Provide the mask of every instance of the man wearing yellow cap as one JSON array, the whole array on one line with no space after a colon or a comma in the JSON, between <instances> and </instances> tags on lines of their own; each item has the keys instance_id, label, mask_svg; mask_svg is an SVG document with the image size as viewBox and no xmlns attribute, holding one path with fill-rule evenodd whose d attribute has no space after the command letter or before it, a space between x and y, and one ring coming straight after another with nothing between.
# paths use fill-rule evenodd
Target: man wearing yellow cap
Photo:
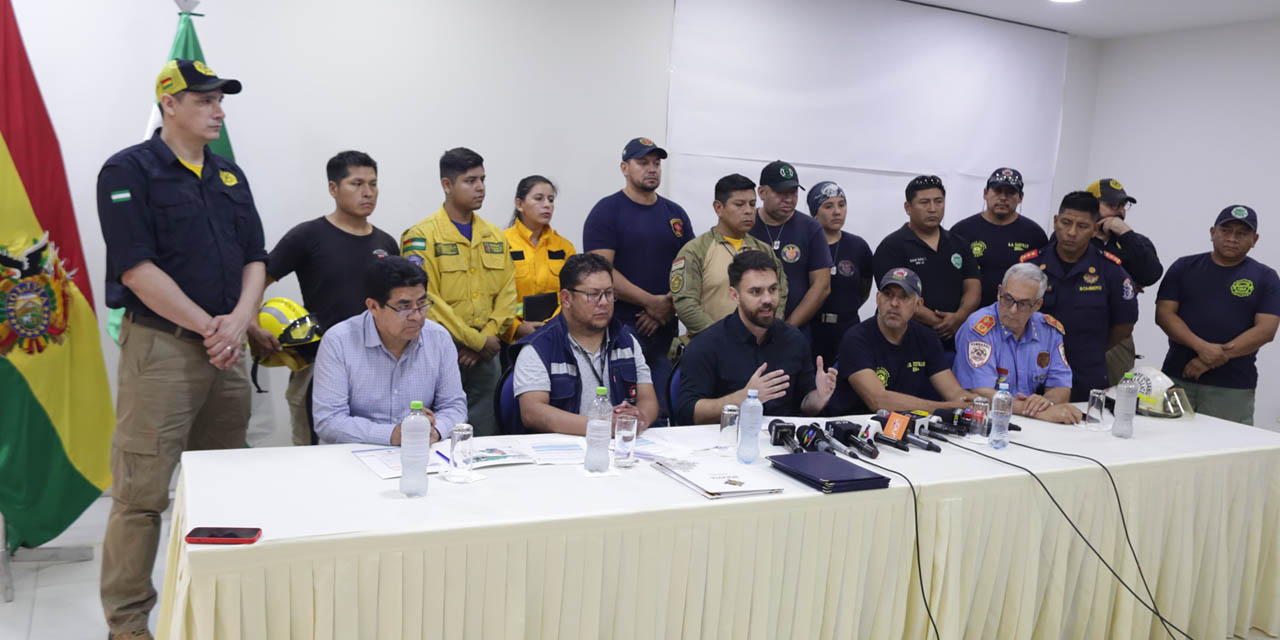
<instances>
[{"instance_id":1,"label":"man wearing yellow cap","mask_svg":"<svg viewBox=\"0 0 1280 640\"><path fill-rule=\"evenodd\" d=\"M178 59L166 63L156 81L156 93L163 124L149 140L120 151L105 162L97 182L98 211L106 248L107 306L126 309L121 328L116 429L112 445L113 501L104 539L100 594L112 639L150 639L146 620L157 599L151 579L160 530L160 513L168 506L169 481L183 450L243 447L250 410L250 384L242 354L247 327L254 321L263 290L265 252L262 226L247 180L238 165L209 151L207 144L219 138L224 115L221 106L222 95L241 92L240 81L220 78L200 61Z\"/></svg>"}]
</instances>

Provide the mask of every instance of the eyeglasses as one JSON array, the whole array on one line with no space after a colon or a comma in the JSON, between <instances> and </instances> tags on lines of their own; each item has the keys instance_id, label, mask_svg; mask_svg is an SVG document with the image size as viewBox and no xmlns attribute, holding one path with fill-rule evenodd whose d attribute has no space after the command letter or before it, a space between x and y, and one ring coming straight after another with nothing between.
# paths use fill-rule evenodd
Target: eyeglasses
<instances>
[{"instance_id":1,"label":"eyeglasses","mask_svg":"<svg viewBox=\"0 0 1280 640\"><path fill-rule=\"evenodd\" d=\"M1017 300L1008 294L1000 294L999 301L1003 307L1013 307L1018 311L1030 311L1036 304L1037 300Z\"/></svg>"},{"instance_id":2,"label":"eyeglasses","mask_svg":"<svg viewBox=\"0 0 1280 640\"><path fill-rule=\"evenodd\" d=\"M392 310L399 314L402 317L407 317L413 314L415 311L425 315L428 309L431 307L432 303L430 299L429 299L419 305L406 307L407 308L398 308L390 305L386 305L387 308Z\"/></svg>"},{"instance_id":3,"label":"eyeglasses","mask_svg":"<svg viewBox=\"0 0 1280 640\"><path fill-rule=\"evenodd\" d=\"M587 300L598 304L604 301L613 302L615 299L615 290L611 289L607 289L599 291L585 291L573 289L572 292L577 293L584 296Z\"/></svg>"},{"instance_id":4,"label":"eyeglasses","mask_svg":"<svg viewBox=\"0 0 1280 640\"><path fill-rule=\"evenodd\" d=\"M1122 211L1127 212L1132 209L1133 203L1128 201L1124 201L1117 203L1112 203L1104 202L1105 205L1114 210L1118 210Z\"/></svg>"}]
</instances>

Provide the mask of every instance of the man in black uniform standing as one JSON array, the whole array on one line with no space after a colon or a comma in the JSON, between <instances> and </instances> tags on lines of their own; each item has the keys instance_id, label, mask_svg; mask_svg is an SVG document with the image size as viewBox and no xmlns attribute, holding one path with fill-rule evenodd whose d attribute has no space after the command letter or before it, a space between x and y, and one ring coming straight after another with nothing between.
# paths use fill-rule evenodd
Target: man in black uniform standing
<instances>
[{"instance_id":1,"label":"man in black uniform standing","mask_svg":"<svg viewBox=\"0 0 1280 640\"><path fill-rule=\"evenodd\" d=\"M277 243L267 259L267 286L296 272L302 294L303 306L319 320L323 331L366 310L362 278L371 263L380 257L400 254L397 240L368 221L376 206L378 195L377 163L367 154L357 151L342 151L326 163L329 195L334 198L335 208L331 213L296 225ZM290 406L293 445L306 445L316 442L310 415L312 366L290 373L286 397ZM278 338L254 323L248 331L255 352L265 354L282 350Z\"/></svg>"},{"instance_id":2,"label":"man in black uniform standing","mask_svg":"<svg viewBox=\"0 0 1280 640\"><path fill-rule=\"evenodd\" d=\"M255 321L263 289L265 253L262 226L246 177L236 164L211 152L206 144L219 138L223 117L221 97L241 91L240 81L219 78L203 62L179 59L168 61L157 78L156 91L163 126L149 139L108 158L97 179L98 211L107 251L108 306L126 309L121 330L116 429L112 444L113 502L104 537L100 593L111 638L149 639L148 616L158 597L151 581L161 524L160 514L169 504L169 482L183 450L244 447L252 391L242 354L247 327Z\"/></svg>"},{"instance_id":3,"label":"man in black uniform standing","mask_svg":"<svg viewBox=\"0 0 1280 640\"><path fill-rule=\"evenodd\" d=\"M920 302L915 307L914 319L935 331L942 343L948 362L954 359L954 335L971 313L979 307L981 288L978 267L965 240L941 226L945 211L945 188L939 177L930 175L914 177L905 190L906 200L904 208L910 220L901 228L885 237L878 246L873 257L873 268L876 282L880 282L890 270L904 267L916 273L921 281Z\"/></svg>"},{"instance_id":4,"label":"man in black uniform standing","mask_svg":"<svg viewBox=\"0 0 1280 640\"><path fill-rule=\"evenodd\" d=\"M1066 195L1054 220L1054 238L1043 248L1025 253L1020 260L1038 265L1048 277L1049 283L1041 310L1047 318L1055 317L1064 326L1063 355L1071 369L1073 385L1070 400L1076 402L1087 400L1090 390L1110 387L1106 366L1106 351L1131 335L1138 316L1135 285L1127 272L1121 267L1119 258L1090 244L1100 215L1098 200L1088 192L1078 191Z\"/></svg>"},{"instance_id":5,"label":"man in black uniform standing","mask_svg":"<svg viewBox=\"0 0 1280 640\"><path fill-rule=\"evenodd\" d=\"M989 306L996 302L998 290L1009 267L1018 263L1020 256L1029 250L1041 248L1048 243L1048 238L1039 224L1019 214L1018 207L1023 201L1023 177L1016 169L1001 167L991 173L983 193L986 209L956 223L950 231L968 241L971 253L980 270L981 282L981 306Z\"/></svg>"},{"instance_id":6,"label":"man in black uniform standing","mask_svg":"<svg viewBox=\"0 0 1280 640\"><path fill-rule=\"evenodd\" d=\"M1100 222L1092 241L1095 246L1119 258L1121 266L1129 273L1137 287L1138 293L1157 282L1162 276L1163 270L1154 245L1149 238L1133 230L1126 220L1126 213L1138 201L1127 193L1121 183L1111 178L1102 178L1090 184L1086 190L1100 200ZM1110 383L1114 385L1122 378L1124 373L1132 369L1136 360L1136 348L1131 335L1107 351L1107 368Z\"/></svg>"}]
</instances>

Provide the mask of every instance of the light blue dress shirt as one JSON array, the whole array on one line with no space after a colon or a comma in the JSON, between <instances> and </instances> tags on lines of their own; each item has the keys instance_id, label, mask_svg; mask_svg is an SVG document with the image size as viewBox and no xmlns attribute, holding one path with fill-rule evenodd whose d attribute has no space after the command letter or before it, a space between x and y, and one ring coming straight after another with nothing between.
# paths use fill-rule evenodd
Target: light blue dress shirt
<instances>
[{"instance_id":1,"label":"light blue dress shirt","mask_svg":"<svg viewBox=\"0 0 1280 640\"><path fill-rule=\"evenodd\" d=\"M1032 314L1022 335L1019 339L1000 322L998 301L971 314L955 335L956 353L953 370L958 381L964 389L987 388L995 389L1002 378L1009 382L1010 393L1031 396L1042 384L1047 388L1072 386L1072 374L1066 359L1062 333L1051 325L1044 314L1037 312Z\"/></svg>"},{"instance_id":2,"label":"light blue dress shirt","mask_svg":"<svg viewBox=\"0 0 1280 640\"><path fill-rule=\"evenodd\" d=\"M312 405L316 431L321 444L354 442L388 445L394 428L408 414L411 401L418 400L435 413L435 426L442 438L448 438L454 425L467 421L467 405L457 361L457 352L451 336L442 326L428 319L418 337L411 342L397 360L383 345L371 314L367 311L340 323L325 332L314 364Z\"/></svg>"}]
</instances>

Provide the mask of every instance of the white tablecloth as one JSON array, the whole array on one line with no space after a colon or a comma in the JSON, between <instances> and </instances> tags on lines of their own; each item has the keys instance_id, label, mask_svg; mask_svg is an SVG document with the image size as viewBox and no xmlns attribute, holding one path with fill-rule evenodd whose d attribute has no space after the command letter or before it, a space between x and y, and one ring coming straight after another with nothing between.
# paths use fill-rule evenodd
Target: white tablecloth
<instances>
[{"instance_id":1,"label":"white tablecloth","mask_svg":"<svg viewBox=\"0 0 1280 640\"><path fill-rule=\"evenodd\" d=\"M396 480L380 480L350 453L360 445L189 452L183 458L158 632L161 638L223 639L254 638L919 638L932 637L917 581L910 493L897 476L888 490L823 495L789 480L781 495L708 501L644 464L615 476L589 478L576 466L488 468L483 482L457 486L432 477L426 499L401 498ZM1276 636L1280 628L1280 435L1202 416L1182 422L1138 418L1134 440L1023 419L1012 440L1096 457L1111 467L1119 487L1132 540L1163 614L1196 638L1221 638L1256 627ZM906 474L919 488L921 572L942 638L1164 638L1162 627L1098 563L1029 475L943 443L943 454L882 448L877 462ZM1084 461L1011 447L993 454L1034 469L1089 539L1138 593L1146 597L1122 534L1112 488L1100 468ZM182 535L194 526L255 526L264 529L261 542L245 546L186 545ZM712 444L714 427L652 429L646 435L695 448Z\"/></svg>"}]
</instances>

